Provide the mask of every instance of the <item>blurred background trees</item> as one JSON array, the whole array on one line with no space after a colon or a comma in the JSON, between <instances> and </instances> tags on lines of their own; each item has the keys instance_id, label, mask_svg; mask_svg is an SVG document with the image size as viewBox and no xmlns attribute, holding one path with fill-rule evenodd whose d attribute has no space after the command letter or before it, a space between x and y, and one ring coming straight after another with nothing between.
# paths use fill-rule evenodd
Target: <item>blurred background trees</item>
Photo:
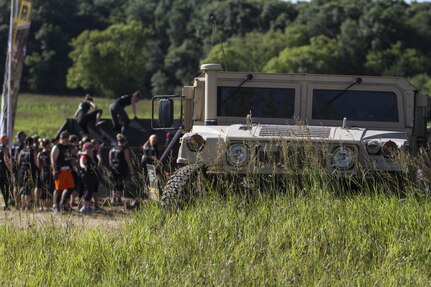
<instances>
[{"instance_id":1,"label":"blurred background trees","mask_svg":"<svg viewBox=\"0 0 431 287\"><path fill-rule=\"evenodd\" d=\"M181 87L189 83L198 74L200 63L217 62L230 71L250 71L389 75L408 77L418 88L431 94L431 3L406 3L401 0L382 1L362 0L353 1L341 0L300 2L295 4L279 0L77 0L34 0L31 33L28 45L25 72L22 83L22 90L35 93L74 94L85 91L108 97L114 97L140 88L146 95L178 93ZM9 21L9 0L0 0L0 72L3 76ZM224 55L219 41L223 43Z\"/></svg>"}]
</instances>

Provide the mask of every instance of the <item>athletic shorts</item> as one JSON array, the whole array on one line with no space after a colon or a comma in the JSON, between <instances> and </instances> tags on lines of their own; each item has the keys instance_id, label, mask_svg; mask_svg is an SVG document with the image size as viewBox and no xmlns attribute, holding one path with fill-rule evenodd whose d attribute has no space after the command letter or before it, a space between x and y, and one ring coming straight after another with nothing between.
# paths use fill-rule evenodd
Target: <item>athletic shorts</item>
<instances>
[{"instance_id":1,"label":"athletic shorts","mask_svg":"<svg viewBox=\"0 0 431 287\"><path fill-rule=\"evenodd\" d=\"M112 169L111 172L111 181L113 184L115 189L119 191L122 190L124 190L125 184L128 178L128 174L127 172L125 173L118 172L116 169Z\"/></svg>"},{"instance_id":2,"label":"athletic shorts","mask_svg":"<svg viewBox=\"0 0 431 287\"><path fill-rule=\"evenodd\" d=\"M60 170L59 176L58 179L55 180L55 186L56 190L72 189L76 186L75 185L71 168L70 170Z\"/></svg>"}]
</instances>

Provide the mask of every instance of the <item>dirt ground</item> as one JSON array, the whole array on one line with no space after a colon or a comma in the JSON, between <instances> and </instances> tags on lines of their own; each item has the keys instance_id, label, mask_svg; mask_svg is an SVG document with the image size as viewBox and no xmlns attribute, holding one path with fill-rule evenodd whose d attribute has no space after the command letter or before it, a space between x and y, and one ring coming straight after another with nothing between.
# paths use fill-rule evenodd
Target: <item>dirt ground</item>
<instances>
[{"instance_id":1,"label":"dirt ground","mask_svg":"<svg viewBox=\"0 0 431 287\"><path fill-rule=\"evenodd\" d=\"M102 211L93 212L88 215L83 215L79 213L76 207L75 207L72 212L63 212L60 214L55 214L51 211L37 211L39 210L25 211L19 210L12 208L8 211L0 210L0 225L4 225L8 224L17 228L41 227L49 225L53 225L56 227L84 227L87 229L110 229L108 230L122 229L126 220L130 218L134 210L125 209L124 207L103 207Z\"/></svg>"}]
</instances>

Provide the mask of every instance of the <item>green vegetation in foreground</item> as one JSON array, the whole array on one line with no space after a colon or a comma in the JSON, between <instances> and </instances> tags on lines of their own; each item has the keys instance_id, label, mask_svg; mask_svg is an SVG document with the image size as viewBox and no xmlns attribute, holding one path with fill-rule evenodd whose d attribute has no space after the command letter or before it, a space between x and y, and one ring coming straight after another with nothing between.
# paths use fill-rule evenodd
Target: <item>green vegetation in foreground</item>
<instances>
[{"instance_id":1,"label":"green vegetation in foreground","mask_svg":"<svg viewBox=\"0 0 431 287\"><path fill-rule=\"evenodd\" d=\"M375 192L346 193L314 188L328 179L312 160L314 167L303 169L309 193L299 195L290 189L281 193L274 192L274 187L261 189L263 194L248 201L239 195L222 197L211 193L178 213L170 213L162 210L155 204L145 204L122 228L108 229L67 225L63 227L51 221L42 227L36 222L27 228L17 228L12 221L0 226L0 251L3 256L0 262L0 286L218 286L222 285L235 286L298 286L427 286L431 285L431 208L429 194L412 188L409 181L406 196L388 195L386 191L391 182L373 188ZM19 100L15 131L23 130L30 134L52 137L67 118L71 118L82 98L25 95ZM149 117L150 103L144 102L138 105L139 117ZM110 100L96 99L107 119ZM221 185L217 187L200 186L197 190L213 189L226 191L232 188ZM410 167L421 166L421 161L410 160ZM89 217L82 217L83 222L94 219ZM65 215L61 220L69 221Z\"/></svg>"},{"instance_id":2,"label":"green vegetation in foreground","mask_svg":"<svg viewBox=\"0 0 431 287\"><path fill-rule=\"evenodd\" d=\"M218 286L298 286L429 286L431 282L431 215L429 198L387 196L379 194L337 196L329 193L314 190L306 196L294 196L283 194L246 201L238 196L225 198L211 196L177 213L164 212L156 204L148 204L125 225L123 230L95 230L48 226L37 228L19 229L7 224L0 228L0 250L3 255L0 265L0 286Z\"/></svg>"},{"instance_id":3,"label":"green vegetation in foreground","mask_svg":"<svg viewBox=\"0 0 431 287\"><path fill-rule=\"evenodd\" d=\"M79 97L53 96L42 95L24 94L19 96L16 118L15 119L15 133L20 130L24 131L29 135L37 135L44 137L51 138L55 136L66 120L68 118L74 118L74 114L79 104L85 97ZM151 118L151 100L143 100L138 103L137 108L138 118ZM102 118L110 119L110 115L109 106L113 100L112 99L94 98L98 108L103 110ZM130 107L126 107L126 111L132 116Z\"/></svg>"}]
</instances>

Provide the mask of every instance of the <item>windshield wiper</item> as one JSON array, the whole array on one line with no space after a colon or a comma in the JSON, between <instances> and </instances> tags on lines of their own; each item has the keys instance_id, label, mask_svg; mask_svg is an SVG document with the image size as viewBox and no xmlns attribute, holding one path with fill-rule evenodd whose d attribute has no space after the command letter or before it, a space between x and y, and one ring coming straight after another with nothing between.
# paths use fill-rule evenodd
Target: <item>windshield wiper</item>
<instances>
[{"instance_id":1,"label":"windshield wiper","mask_svg":"<svg viewBox=\"0 0 431 287\"><path fill-rule=\"evenodd\" d=\"M252 74L248 74L246 77L240 84L229 96L225 98L222 104L226 104L224 103L228 100L237 93L246 82L253 80L254 76Z\"/></svg>"},{"instance_id":2,"label":"windshield wiper","mask_svg":"<svg viewBox=\"0 0 431 287\"><path fill-rule=\"evenodd\" d=\"M358 84L361 84L362 82L362 80L359 76L355 81L334 97L326 102L327 105L329 105L338 98L344 94L352 87Z\"/></svg>"}]
</instances>

